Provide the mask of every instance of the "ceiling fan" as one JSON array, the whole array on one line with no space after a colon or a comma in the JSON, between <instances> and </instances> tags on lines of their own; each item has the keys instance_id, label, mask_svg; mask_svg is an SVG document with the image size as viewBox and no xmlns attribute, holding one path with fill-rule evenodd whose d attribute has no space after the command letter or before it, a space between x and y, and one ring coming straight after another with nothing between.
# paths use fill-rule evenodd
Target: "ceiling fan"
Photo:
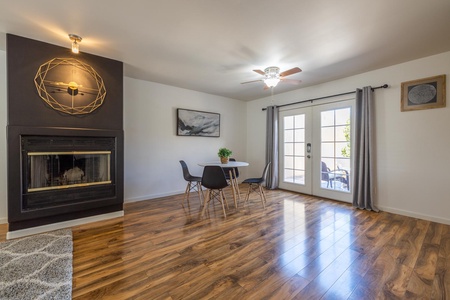
<instances>
[{"instance_id":1,"label":"ceiling fan","mask_svg":"<svg viewBox=\"0 0 450 300\"><path fill-rule=\"evenodd\" d=\"M264 71L260 70L252 70L259 74L264 76L264 78L257 80L242 82L242 84L252 83L262 81L266 84L265 85L264 89L268 89L274 87L281 81L292 84L298 84L302 81L300 80L288 79L284 77L298 73L302 71L301 69L297 67L284 71L280 73L280 69L276 66L272 66L264 69Z\"/></svg>"}]
</instances>

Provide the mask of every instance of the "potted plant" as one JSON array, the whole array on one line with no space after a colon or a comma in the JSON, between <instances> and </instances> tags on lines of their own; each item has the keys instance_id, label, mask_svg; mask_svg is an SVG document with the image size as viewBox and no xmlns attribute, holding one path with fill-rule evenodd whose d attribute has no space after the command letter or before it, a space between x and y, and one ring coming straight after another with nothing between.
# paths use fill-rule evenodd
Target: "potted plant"
<instances>
[{"instance_id":1,"label":"potted plant","mask_svg":"<svg viewBox=\"0 0 450 300\"><path fill-rule=\"evenodd\" d=\"M232 155L232 151L226 148L220 148L218 154L218 155L220 158L222 164L227 164L230 156Z\"/></svg>"}]
</instances>

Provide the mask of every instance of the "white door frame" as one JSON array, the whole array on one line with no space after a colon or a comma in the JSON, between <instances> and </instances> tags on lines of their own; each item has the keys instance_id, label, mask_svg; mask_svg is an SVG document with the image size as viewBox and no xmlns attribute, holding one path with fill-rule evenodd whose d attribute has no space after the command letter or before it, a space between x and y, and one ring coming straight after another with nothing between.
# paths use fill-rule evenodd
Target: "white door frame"
<instances>
[{"instance_id":1,"label":"white door frame","mask_svg":"<svg viewBox=\"0 0 450 300\"><path fill-rule=\"evenodd\" d=\"M321 120L320 115L322 111L333 110L347 107L351 107L351 124L354 124L355 114L355 98L351 99L331 102L315 105L304 106L299 108L287 109L279 112L279 158L280 164L279 173L279 187L284 189L306 194L342 201L351 203L352 199L353 188L350 184L350 192L321 188ZM309 127L305 129L305 142L304 146L305 158L305 180L304 184L300 184L284 182L284 117L305 113L305 127ZM353 149L354 126L351 126L351 149ZM311 142L311 153L307 153L307 144ZM351 170L353 170L354 166L353 157L351 157ZM310 154L310 158L306 157ZM350 177L352 173L350 170Z\"/></svg>"}]
</instances>

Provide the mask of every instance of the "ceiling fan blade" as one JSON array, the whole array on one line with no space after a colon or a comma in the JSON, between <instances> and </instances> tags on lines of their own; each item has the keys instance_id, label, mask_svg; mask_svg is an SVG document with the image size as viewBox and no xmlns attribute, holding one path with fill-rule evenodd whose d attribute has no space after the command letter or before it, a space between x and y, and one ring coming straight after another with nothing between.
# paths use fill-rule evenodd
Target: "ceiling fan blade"
<instances>
[{"instance_id":1,"label":"ceiling fan blade","mask_svg":"<svg viewBox=\"0 0 450 300\"><path fill-rule=\"evenodd\" d=\"M300 68L296 67L291 69L290 69L280 73L280 76L283 77L288 76L293 74L298 73L302 71Z\"/></svg>"},{"instance_id":2,"label":"ceiling fan blade","mask_svg":"<svg viewBox=\"0 0 450 300\"><path fill-rule=\"evenodd\" d=\"M264 81L261 79L257 80L255 80L251 81L243 82L240 84L244 84L257 82Z\"/></svg>"},{"instance_id":3,"label":"ceiling fan blade","mask_svg":"<svg viewBox=\"0 0 450 300\"><path fill-rule=\"evenodd\" d=\"M297 85L301 83L302 82L301 80L289 79L283 78L281 78L279 79L285 83L287 83Z\"/></svg>"},{"instance_id":4,"label":"ceiling fan blade","mask_svg":"<svg viewBox=\"0 0 450 300\"><path fill-rule=\"evenodd\" d=\"M261 75L265 75L265 72L261 70L252 70L255 72Z\"/></svg>"}]
</instances>

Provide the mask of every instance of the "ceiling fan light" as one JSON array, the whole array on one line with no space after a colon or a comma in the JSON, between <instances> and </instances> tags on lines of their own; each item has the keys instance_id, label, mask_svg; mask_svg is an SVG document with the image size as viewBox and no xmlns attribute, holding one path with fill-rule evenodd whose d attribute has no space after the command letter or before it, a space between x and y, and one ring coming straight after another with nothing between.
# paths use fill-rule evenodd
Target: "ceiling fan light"
<instances>
[{"instance_id":1,"label":"ceiling fan light","mask_svg":"<svg viewBox=\"0 0 450 300\"><path fill-rule=\"evenodd\" d=\"M276 78L270 78L264 79L264 83L270 88L275 87L278 83L280 80L281 79L274 77Z\"/></svg>"}]
</instances>

